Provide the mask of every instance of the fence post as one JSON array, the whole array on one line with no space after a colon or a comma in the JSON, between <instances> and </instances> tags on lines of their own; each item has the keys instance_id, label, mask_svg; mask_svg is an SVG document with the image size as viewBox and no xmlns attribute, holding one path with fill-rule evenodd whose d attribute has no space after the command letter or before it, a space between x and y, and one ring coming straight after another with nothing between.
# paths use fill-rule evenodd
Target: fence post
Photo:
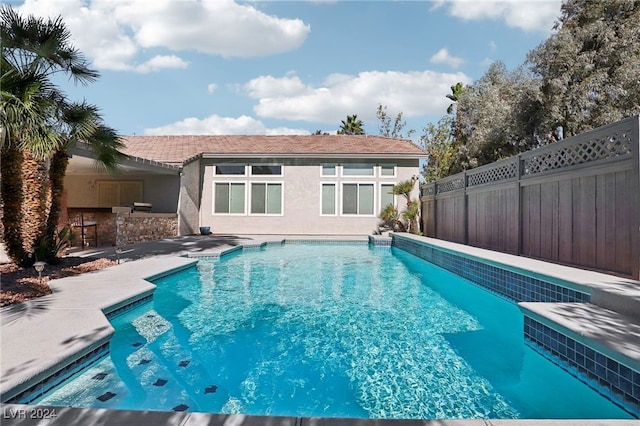
<instances>
[{"instance_id":1,"label":"fence post","mask_svg":"<svg viewBox=\"0 0 640 426\"><path fill-rule=\"evenodd\" d=\"M469 214L468 209L467 190L468 182L467 175L467 171L465 170L462 177L463 181L463 213L464 211L463 219L464 225L463 223L464 228L463 233L463 240L465 245L468 245L469 241L468 237L469 231L469 223L468 218Z\"/></svg>"},{"instance_id":2,"label":"fence post","mask_svg":"<svg viewBox=\"0 0 640 426\"><path fill-rule=\"evenodd\" d=\"M522 231L523 233L522 225L523 221L522 212L522 182L523 168L522 164L523 162L521 154L517 154L516 175L517 176L516 183L516 195L517 227L517 254L520 255L522 254Z\"/></svg>"},{"instance_id":3,"label":"fence post","mask_svg":"<svg viewBox=\"0 0 640 426\"><path fill-rule=\"evenodd\" d=\"M631 146L633 151L634 162L632 172L633 179L632 190L630 194L632 206L632 213L631 215L633 223L631 225L632 233L631 237L632 275L635 280L640 280L640 115L636 115L633 119L632 128Z\"/></svg>"}]
</instances>

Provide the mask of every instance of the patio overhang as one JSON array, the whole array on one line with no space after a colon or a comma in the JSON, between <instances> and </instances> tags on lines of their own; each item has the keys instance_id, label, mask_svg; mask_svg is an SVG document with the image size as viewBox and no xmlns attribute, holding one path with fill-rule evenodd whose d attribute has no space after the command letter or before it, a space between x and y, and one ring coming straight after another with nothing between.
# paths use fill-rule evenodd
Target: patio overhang
<instances>
[{"instance_id":1,"label":"patio overhang","mask_svg":"<svg viewBox=\"0 0 640 426\"><path fill-rule=\"evenodd\" d=\"M118 169L123 173L142 173L149 174L178 175L181 171L181 167L177 165L168 164L129 155L119 162ZM70 158L67 170L67 175L73 175L92 174L99 173L104 171L97 162L95 154L85 146L79 144L69 150L69 154Z\"/></svg>"}]
</instances>

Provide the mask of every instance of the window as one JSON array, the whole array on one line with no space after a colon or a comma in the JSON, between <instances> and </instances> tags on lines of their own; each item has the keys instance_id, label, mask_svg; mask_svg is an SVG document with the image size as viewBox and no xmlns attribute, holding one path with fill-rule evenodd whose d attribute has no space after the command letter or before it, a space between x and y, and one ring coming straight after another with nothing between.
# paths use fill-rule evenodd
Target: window
<instances>
[{"instance_id":1,"label":"window","mask_svg":"<svg viewBox=\"0 0 640 426\"><path fill-rule=\"evenodd\" d=\"M229 214L241 214L245 213L245 183L215 183L214 188L214 213Z\"/></svg>"},{"instance_id":2,"label":"window","mask_svg":"<svg viewBox=\"0 0 640 426\"><path fill-rule=\"evenodd\" d=\"M323 183L321 186L321 215L336 215L336 185L333 183Z\"/></svg>"},{"instance_id":3,"label":"window","mask_svg":"<svg viewBox=\"0 0 640 426\"><path fill-rule=\"evenodd\" d=\"M394 185L392 184L381 184L380 203L380 212L389 204L393 204L395 207L395 197L392 192Z\"/></svg>"},{"instance_id":4,"label":"window","mask_svg":"<svg viewBox=\"0 0 640 426\"><path fill-rule=\"evenodd\" d=\"M374 185L372 184L344 183L342 189L342 213L346 215L352 214L357 215L374 215Z\"/></svg>"},{"instance_id":5,"label":"window","mask_svg":"<svg viewBox=\"0 0 640 426\"><path fill-rule=\"evenodd\" d=\"M322 165L322 170L321 175L324 176L336 176L336 165L328 164L324 165Z\"/></svg>"},{"instance_id":6,"label":"window","mask_svg":"<svg viewBox=\"0 0 640 426\"><path fill-rule=\"evenodd\" d=\"M282 165L251 165L251 175L261 175L282 176Z\"/></svg>"},{"instance_id":7,"label":"window","mask_svg":"<svg viewBox=\"0 0 640 426\"><path fill-rule=\"evenodd\" d=\"M395 177L395 165L381 165L380 168L380 176L383 177Z\"/></svg>"},{"instance_id":8,"label":"window","mask_svg":"<svg viewBox=\"0 0 640 426\"><path fill-rule=\"evenodd\" d=\"M251 214L282 214L282 183L251 183Z\"/></svg>"},{"instance_id":9,"label":"window","mask_svg":"<svg viewBox=\"0 0 640 426\"><path fill-rule=\"evenodd\" d=\"M215 166L215 175L245 175L245 165L231 164L220 164Z\"/></svg>"},{"instance_id":10,"label":"window","mask_svg":"<svg viewBox=\"0 0 640 426\"><path fill-rule=\"evenodd\" d=\"M374 165L348 164L342 166L342 172L343 176L374 176Z\"/></svg>"}]
</instances>

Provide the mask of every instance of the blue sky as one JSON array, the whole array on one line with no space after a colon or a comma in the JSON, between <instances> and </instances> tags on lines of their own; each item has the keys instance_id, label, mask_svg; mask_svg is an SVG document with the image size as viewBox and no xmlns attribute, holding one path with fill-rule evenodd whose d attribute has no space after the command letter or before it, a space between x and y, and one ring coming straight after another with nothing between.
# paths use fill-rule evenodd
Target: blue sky
<instances>
[{"instance_id":1,"label":"blue sky","mask_svg":"<svg viewBox=\"0 0 640 426\"><path fill-rule=\"evenodd\" d=\"M62 16L73 36L74 44L87 56L102 76L95 84L76 87L65 80L60 83L72 99L85 100L100 107L107 124L124 134L307 134L319 130L334 133L347 115L357 114L368 134L378 134L377 105L384 104L392 117L402 111L408 128L416 130L415 140L429 122L435 122L447 112L449 87L459 81L468 84L481 77L491 62L502 60L510 70L522 64L528 52L547 38L560 12L560 0L480 1L285 1L237 2L226 0L29 0L8 2L26 15Z\"/></svg>"}]
</instances>

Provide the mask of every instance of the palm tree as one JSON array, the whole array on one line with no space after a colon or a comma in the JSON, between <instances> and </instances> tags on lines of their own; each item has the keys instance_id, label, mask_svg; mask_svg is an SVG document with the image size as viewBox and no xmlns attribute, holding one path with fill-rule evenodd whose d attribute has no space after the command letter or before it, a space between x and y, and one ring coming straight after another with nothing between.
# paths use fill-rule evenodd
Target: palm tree
<instances>
[{"instance_id":1,"label":"palm tree","mask_svg":"<svg viewBox=\"0 0 640 426\"><path fill-rule=\"evenodd\" d=\"M337 134L348 135L364 135L365 133L362 127L363 126L363 122L357 119L357 114L351 115L353 116L348 115L346 121L342 119L340 128L337 132Z\"/></svg>"},{"instance_id":2,"label":"palm tree","mask_svg":"<svg viewBox=\"0 0 640 426\"><path fill-rule=\"evenodd\" d=\"M34 185L44 185L42 170L45 159L61 146L62 140L49 126L49 120L56 115L57 105L64 97L60 89L49 80L54 74L64 73L73 78L75 82L87 83L97 79L98 72L89 68L86 60L70 42L70 34L60 17L53 19L46 19L30 16L25 19L7 5L0 7L0 36L2 40L1 78L2 98L0 113L2 136L0 150L1 157L0 171L3 177L0 191L3 207L2 219L5 244L9 255L13 261L21 265L29 265L33 260L33 245L45 231L41 215L46 198L39 195L43 191L32 187L25 191L24 175L32 177ZM25 204L25 193L31 194L32 204ZM24 223L35 223L35 229L24 227ZM37 219L29 220L30 214L35 214Z\"/></svg>"},{"instance_id":3,"label":"palm tree","mask_svg":"<svg viewBox=\"0 0 640 426\"><path fill-rule=\"evenodd\" d=\"M1 113L2 143L0 150L0 172L2 176L0 183L0 192L3 208L2 222L7 253L17 264L26 264L29 258L28 247L33 244L33 239L25 241L25 229L32 229L22 223L25 195L24 168L28 165L38 168L37 162L33 161L33 151L42 150L46 145L55 146L58 140L51 135L46 126L46 110L51 106L50 99L42 96L42 88L46 84L37 75L23 75L6 61L2 55L2 73L0 83L2 94L0 109ZM35 141L29 150L23 141ZM41 200L42 194L33 191L36 200ZM42 209L36 209L34 213L42 212ZM32 177L38 176L31 173L26 173Z\"/></svg>"},{"instance_id":4,"label":"palm tree","mask_svg":"<svg viewBox=\"0 0 640 426\"><path fill-rule=\"evenodd\" d=\"M457 104L462 94L467 88L460 82L459 82L451 86L452 93L445 96L454 102L447 107L447 114L452 114L455 109L456 118L454 124L455 128L454 130L454 134L456 137L456 141L461 141L461 119L460 114L458 111Z\"/></svg>"},{"instance_id":5,"label":"palm tree","mask_svg":"<svg viewBox=\"0 0 640 426\"><path fill-rule=\"evenodd\" d=\"M452 114L454 110L455 104L459 99L460 96L463 92L465 88L461 82L459 82L454 85L451 86L451 90L452 92L451 94L447 94L446 97L454 102L454 103L450 105L447 109L447 114Z\"/></svg>"},{"instance_id":6,"label":"palm tree","mask_svg":"<svg viewBox=\"0 0 640 426\"><path fill-rule=\"evenodd\" d=\"M382 210L378 216L382 221L381 226L392 231L405 232L407 231L406 227L403 222L399 219L400 215L397 208L391 203L388 203Z\"/></svg>"},{"instance_id":7,"label":"palm tree","mask_svg":"<svg viewBox=\"0 0 640 426\"><path fill-rule=\"evenodd\" d=\"M412 178L394 185L392 192L395 195L400 195L404 197L406 201L406 207L402 214L403 218L407 220L409 224L408 228L410 233L418 234L419 230L417 219L419 212L419 200L411 200L411 193L417 180L416 177L412 177Z\"/></svg>"},{"instance_id":8,"label":"palm tree","mask_svg":"<svg viewBox=\"0 0 640 426\"><path fill-rule=\"evenodd\" d=\"M64 191L64 179L69 161L68 150L79 144L83 144L95 154L97 168L101 167L111 172L116 171L120 160L126 156L118 150L123 147L121 139L115 130L103 124L98 108L83 102L70 105L63 110L58 131L62 136L64 143L51 155L48 174L50 190L50 203L43 240L45 260L54 264L58 259L58 245L57 237L62 198Z\"/></svg>"}]
</instances>

